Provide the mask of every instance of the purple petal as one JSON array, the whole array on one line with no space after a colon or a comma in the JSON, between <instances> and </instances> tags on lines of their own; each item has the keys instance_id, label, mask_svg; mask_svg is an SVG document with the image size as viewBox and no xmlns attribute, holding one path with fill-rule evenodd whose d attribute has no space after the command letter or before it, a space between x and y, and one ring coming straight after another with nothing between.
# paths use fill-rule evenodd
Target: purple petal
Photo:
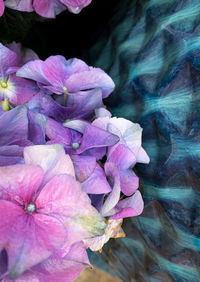
<instances>
[{"instance_id":1,"label":"purple petal","mask_svg":"<svg viewBox=\"0 0 200 282\"><path fill-rule=\"evenodd\" d=\"M80 182L84 182L92 173L94 170L96 165L96 161L95 157L91 156L84 156L78 155L74 155L73 154L72 159L74 166L75 170L75 174L77 178Z\"/></svg>"},{"instance_id":2,"label":"purple petal","mask_svg":"<svg viewBox=\"0 0 200 282\"><path fill-rule=\"evenodd\" d=\"M0 251L0 278L1 280L1 276L7 272L7 254L5 250L1 250L3 251Z\"/></svg>"},{"instance_id":3,"label":"purple petal","mask_svg":"<svg viewBox=\"0 0 200 282\"><path fill-rule=\"evenodd\" d=\"M0 116L0 146L12 144L14 145L18 143L18 141L23 139L23 140L28 138L28 125L27 110L26 106L19 106L15 108L7 112L6 112Z\"/></svg>"},{"instance_id":4,"label":"purple petal","mask_svg":"<svg viewBox=\"0 0 200 282\"><path fill-rule=\"evenodd\" d=\"M53 140L58 143L60 143L66 145L70 145L72 141L72 137L71 132L68 128L63 127L62 124L61 124L50 118L48 118L45 130L46 132L47 137L51 140Z\"/></svg>"},{"instance_id":5,"label":"purple petal","mask_svg":"<svg viewBox=\"0 0 200 282\"><path fill-rule=\"evenodd\" d=\"M33 11L32 0L6 0L5 3L6 7L16 10L22 11L31 12Z\"/></svg>"},{"instance_id":6,"label":"purple petal","mask_svg":"<svg viewBox=\"0 0 200 282\"><path fill-rule=\"evenodd\" d=\"M104 147L111 146L118 142L119 140L118 136L112 134L104 130L94 126L90 125L85 128L85 129L80 148L76 151L79 153L81 153L89 149L94 148L99 148ZM95 139L94 137L95 135Z\"/></svg>"},{"instance_id":7,"label":"purple petal","mask_svg":"<svg viewBox=\"0 0 200 282\"><path fill-rule=\"evenodd\" d=\"M90 71L85 71L71 75L67 80L66 82L66 86L69 92L75 93L81 90L87 90L97 88L101 88L102 92L103 98L106 98L113 90L115 86L113 81L112 80L106 73L99 69L95 68L91 68Z\"/></svg>"},{"instance_id":8,"label":"purple petal","mask_svg":"<svg viewBox=\"0 0 200 282\"><path fill-rule=\"evenodd\" d=\"M72 118L81 119L91 117L92 114L93 116L94 111L96 108L101 106L102 104L102 91L99 89L93 89L93 90L78 92L76 94L68 96L67 101L68 108L66 108L68 112L67 118Z\"/></svg>"},{"instance_id":9,"label":"purple petal","mask_svg":"<svg viewBox=\"0 0 200 282\"><path fill-rule=\"evenodd\" d=\"M90 68L83 61L78 59L73 59L67 60L62 56L58 55L56 56L52 56L45 60L43 68L44 74L46 78L52 85L57 86L61 88L61 92L64 93L63 87L65 86L65 82L70 75L83 71L87 70Z\"/></svg>"},{"instance_id":10,"label":"purple petal","mask_svg":"<svg viewBox=\"0 0 200 282\"><path fill-rule=\"evenodd\" d=\"M106 179L106 176L103 169L96 163L96 165L95 169L88 179L85 180L82 184L82 189L88 194L106 194L110 192L111 192L111 188Z\"/></svg>"},{"instance_id":11,"label":"purple petal","mask_svg":"<svg viewBox=\"0 0 200 282\"><path fill-rule=\"evenodd\" d=\"M31 141L35 144L45 144L45 129L47 118L47 117L39 113L35 113L31 111L28 111L28 115L29 125L28 124L29 132L28 137L30 141Z\"/></svg>"},{"instance_id":12,"label":"purple petal","mask_svg":"<svg viewBox=\"0 0 200 282\"><path fill-rule=\"evenodd\" d=\"M140 192L138 191L136 191L136 192L133 196L120 201L119 202L113 210L113 211L115 214L109 218L113 219L118 219L128 217L137 216L141 214L143 210L144 206L143 200Z\"/></svg>"},{"instance_id":13,"label":"purple petal","mask_svg":"<svg viewBox=\"0 0 200 282\"><path fill-rule=\"evenodd\" d=\"M34 8L36 12L37 13L42 16L48 18L55 18L56 16L57 15L66 9L66 7L58 1L56 0L34 0L33 5Z\"/></svg>"},{"instance_id":14,"label":"purple petal","mask_svg":"<svg viewBox=\"0 0 200 282\"><path fill-rule=\"evenodd\" d=\"M109 156L108 159L109 162L113 162L120 170L123 170L134 166L136 162L136 160L135 156L131 151L129 148L122 144L119 144Z\"/></svg>"},{"instance_id":15,"label":"purple petal","mask_svg":"<svg viewBox=\"0 0 200 282\"><path fill-rule=\"evenodd\" d=\"M15 145L11 145L9 146L4 146L0 147L0 166L4 166L13 165L19 163L23 163L23 147L22 147Z\"/></svg>"},{"instance_id":16,"label":"purple petal","mask_svg":"<svg viewBox=\"0 0 200 282\"><path fill-rule=\"evenodd\" d=\"M56 56L52 56L45 60L45 61L43 65L43 71L46 78L50 83L51 85L55 85L61 87L61 93L65 91L62 89L65 85L64 86L65 79L67 75L67 69L69 64L67 60L62 56L58 55Z\"/></svg>"},{"instance_id":17,"label":"purple petal","mask_svg":"<svg viewBox=\"0 0 200 282\"><path fill-rule=\"evenodd\" d=\"M107 198L104 203L101 210L101 214L104 216L110 215L110 211L115 207L118 202L120 198L120 191L121 193L120 186L120 178L118 170L116 166L112 163L106 163L104 168L105 168L106 175L109 176L111 182L113 183L113 187L112 191Z\"/></svg>"},{"instance_id":18,"label":"purple petal","mask_svg":"<svg viewBox=\"0 0 200 282\"><path fill-rule=\"evenodd\" d=\"M26 78L33 80L34 80L41 83L45 85L49 85L49 83L47 79L45 77L43 71L43 64L44 62L40 60L35 60L27 63L18 70L16 74L21 77Z\"/></svg>"},{"instance_id":19,"label":"purple petal","mask_svg":"<svg viewBox=\"0 0 200 282\"><path fill-rule=\"evenodd\" d=\"M16 53L15 53L6 47L4 46L0 43L0 75L1 77L4 74L9 67L18 66L18 59Z\"/></svg>"},{"instance_id":20,"label":"purple petal","mask_svg":"<svg viewBox=\"0 0 200 282\"><path fill-rule=\"evenodd\" d=\"M30 100L33 96L33 95L37 94L39 90L35 82L31 81L18 77L14 74L10 74L9 76L8 85L11 84L11 87L8 86L8 90L9 92L7 97L11 102L12 103L16 105L20 105L25 103ZM0 94L1 96L1 92L0 90ZM5 90L5 94L6 96L6 92Z\"/></svg>"}]
</instances>

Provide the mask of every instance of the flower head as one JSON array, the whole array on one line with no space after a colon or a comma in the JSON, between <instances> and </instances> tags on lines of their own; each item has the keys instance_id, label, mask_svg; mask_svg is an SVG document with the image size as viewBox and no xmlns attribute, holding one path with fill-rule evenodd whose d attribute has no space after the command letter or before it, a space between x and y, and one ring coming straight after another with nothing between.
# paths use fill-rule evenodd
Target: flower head
<instances>
[{"instance_id":1,"label":"flower head","mask_svg":"<svg viewBox=\"0 0 200 282\"><path fill-rule=\"evenodd\" d=\"M64 246L68 246L83 239L102 234L104 230L105 224L101 217L91 205L88 196L81 189L81 185L74 179L74 171L72 163L68 155L66 155L61 145L27 146L24 151L25 164L0 167L0 250L5 249L8 255L8 271L11 278L16 278L25 271L45 260L57 250ZM77 207L77 198L78 200L78 210Z\"/></svg>"}]
</instances>

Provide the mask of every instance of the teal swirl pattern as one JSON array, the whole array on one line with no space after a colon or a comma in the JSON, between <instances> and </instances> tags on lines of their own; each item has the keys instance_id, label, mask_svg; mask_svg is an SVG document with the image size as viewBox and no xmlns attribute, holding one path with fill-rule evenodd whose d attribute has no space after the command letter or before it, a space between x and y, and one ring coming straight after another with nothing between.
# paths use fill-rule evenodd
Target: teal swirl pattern
<instances>
[{"instance_id":1,"label":"teal swirl pattern","mask_svg":"<svg viewBox=\"0 0 200 282\"><path fill-rule=\"evenodd\" d=\"M151 161L149 165L137 165L137 172L141 179L140 185L145 201L145 210L141 216L125 222L126 238L111 241L104 249L103 254L91 254L92 262L119 277L124 281L151 282L165 281L190 282L200 282L200 116L200 0L121 0L116 7L108 25L109 32L105 32L100 35L90 50L85 54L91 63L106 70L116 83L116 89L109 101L109 106L114 115L124 117L140 123L143 128L143 144L150 157Z\"/></svg>"}]
</instances>

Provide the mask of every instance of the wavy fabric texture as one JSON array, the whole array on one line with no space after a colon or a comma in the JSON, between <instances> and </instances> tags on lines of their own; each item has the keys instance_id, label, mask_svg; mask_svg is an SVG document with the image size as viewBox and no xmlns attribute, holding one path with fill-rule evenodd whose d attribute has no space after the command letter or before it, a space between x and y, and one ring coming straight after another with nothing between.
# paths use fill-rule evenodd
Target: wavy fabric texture
<instances>
[{"instance_id":1,"label":"wavy fabric texture","mask_svg":"<svg viewBox=\"0 0 200 282\"><path fill-rule=\"evenodd\" d=\"M200 259L200 180L200 116L199 112L200 106L200 4L199 0L137 0L120 0L108 26L110 32L102 34L88 52L86 57L96 66L103 68L114 80L116 84L116 90L109 100L113 115L127 118L140 123L143 128L143 144L151 160L149 165L137 165L137 172L142 180L140 184L145 201L145 210L141 216L127 220L125 230L127 237L108 243L102 254L90 254L93 263L118 276L124 281L153 282L161 281L196 282L200 279L199 263Z\"/></svg>"}]
</instances>

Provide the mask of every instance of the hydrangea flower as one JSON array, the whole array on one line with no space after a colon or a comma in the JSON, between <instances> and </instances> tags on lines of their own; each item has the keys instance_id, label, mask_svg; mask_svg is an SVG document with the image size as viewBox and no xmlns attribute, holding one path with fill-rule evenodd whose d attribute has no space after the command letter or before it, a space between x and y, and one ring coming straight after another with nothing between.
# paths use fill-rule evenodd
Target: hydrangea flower
<instances>
[{"instance_id":1,"label":"hydrangea flower","mask_svg":"<svg viewBox=\"0 0 200 282\"><path fill-rule=\"evenodd\" d=\"M102 70L98 68L89 67L86 63L81 60L76 58L67 60L62 56L58 55L56 56L52 56L46 59L45 61L39 60L30 61L17 71L17 75L21 77L27 78L38 82L41 89L49 89L52 93L61 94L77 94L81 91L91 90L99 88L102 90L102 94L103 98L107 97L114 89L114 83L110 77Z\"/></svg>"},{"instance_id":2,"label":"hydrangea flower","mask_svg":"<svg viewBox=\"0 0 200 282\"><path fill-rule=\"evenodd\" d=\"M81 189L80 184L74 179L74 171L72 163L68 155L66 155L61 145L41 145L39 146L32 146L24 148L24 154L25 164L0 167L0 250L5 249L8 255L8 271L11 279L16 278L25 271L45 260L63 246L68 246L83 239L89 238L94 236L101 235L104 231L105 225L103 219L91 205L88 196ZM79 207L77 210L77 198Z\"/></svg>"},{"instance_id":3,"label":"hydrangea flower","mask_svg":"<svg viewBox=\"0 0 200 282\"><path fill-rule=\"evenodd\" d=\"M22 11L31 12L35 10L36 13L44 17L49 18L55 18L55 16L59 14L63 11L67 9L71 12L76 14L80 12L82 9L90 4L92 0L6 0L5 3L6 7L17 10ZM3 13L3 8L2 10L2 15ZM4 4L2 4L3 6L4 8Z\"/></svg>"},{"instance_id":4,"label":"hydrangea flower","mask_svg":"<svg viewBox=\"0 0 200 282\"><path fill-rule=\"evenodd\" d=\"M15 73L20 63L20 59L15 52L12 51L8 48L4 46L0 43L0 66L1 64L0 73L0 100L8 99L10 102L16 105L23 104L29 100L30 100L32 96L38 92L38 89L35 83L32 81L27 80L16 76Z\"/></svg>"},{"instance_id":5,"label":"hydrangea flower","mask_svg":"<svg viewBox=\"0 0 200 282\"><path fill-rule=\"evenodd\" d=\"M19 277L13 280L16 282L27 281L32 281L36 282L47 281L55 282L59 280L61 282L70 282L77 278L81 272L81 271L90 266L90 262L89 262L86 250L86 246L82 242L78 242L66 247L64 247L58 251L42 262L37 265L32 267L31 269L26 271ZM9 282L11 281L9 277L7 272L8 268L7 257L5 250L0 253L0 278L2 282Z\"/></svg>"}]
</instances>

